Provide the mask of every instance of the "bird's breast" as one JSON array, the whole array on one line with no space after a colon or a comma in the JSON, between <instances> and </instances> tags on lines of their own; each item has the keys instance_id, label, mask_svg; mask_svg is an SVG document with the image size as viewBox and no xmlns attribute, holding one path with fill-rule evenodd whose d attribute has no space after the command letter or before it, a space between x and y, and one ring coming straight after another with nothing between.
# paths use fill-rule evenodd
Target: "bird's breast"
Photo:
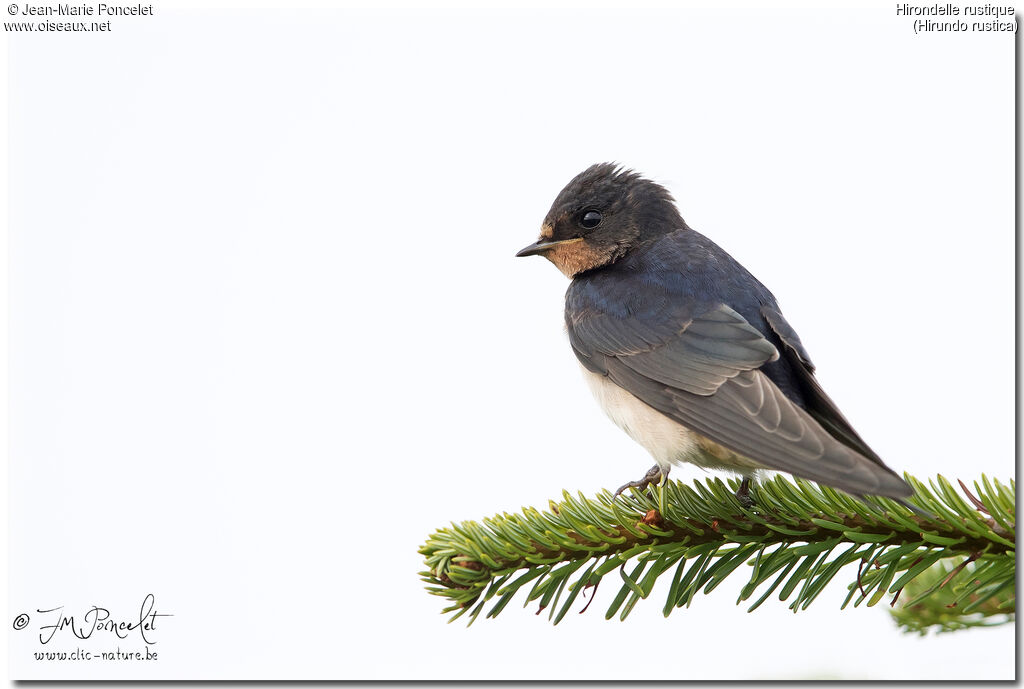
<instances>
[{"instance_id":1,"label":"bird's breast","mask_svg":"<svg viewBox=\"0 0 1024 689\"><path fill-rule=\"evenodd\" d=\"M644 403L632 394L617 385L606 376L592 372L581 365L581 370L592 393L605 414L634 440L648 450L659 465L666 468L696 451L696 434Z\"/></svg>"},{"instance_id":2,"label":"bird's breast","mask_svg":"<svg viewBox=\"0 0 1024 689\"><path fill-rule=\"evenodd\" d=\"M635 441L649 451L657 463L665 469L674 464L689 462L706 468L732 470L747 474L764 467L750 459L737 454L654 409L604 375L592 372L580 364L582 374L599 405L608 417Z\"/></svg>"}]
</instances>

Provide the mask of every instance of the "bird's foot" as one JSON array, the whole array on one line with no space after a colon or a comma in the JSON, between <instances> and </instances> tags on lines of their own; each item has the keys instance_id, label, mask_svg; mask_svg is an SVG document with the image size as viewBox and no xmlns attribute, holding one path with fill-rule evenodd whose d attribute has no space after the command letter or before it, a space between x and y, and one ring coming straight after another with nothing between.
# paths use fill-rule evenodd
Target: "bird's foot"
<instances>
[{"instance_id":1,"label":"bird's foot","mask_svg":"<svg viewBox=\"0 0 1024 689\"><path fill-rule=\"evenodd\" d=\"M658 483L663 477L667 478L668 473L667 469L663 471L659 465L655 465L651 469L647 471L645 475L642 479L629 482L623 485L616 490L614 496L616 497L629 488L638 488L642 490L648 487L649 485Z\"/></svg>"},{"instance_id":2,"label":"bird's foot","mask_svg":"<svg viewBox=\"0 0 1024 689\"><path fill-rule=\"evenodd\" d=\"M741 482L740 486L736 491L735 496L740 503L745 509L749 509L755 505L754 501L750 494L750 477L744 477Z\"/></svg>"}]
</instances>

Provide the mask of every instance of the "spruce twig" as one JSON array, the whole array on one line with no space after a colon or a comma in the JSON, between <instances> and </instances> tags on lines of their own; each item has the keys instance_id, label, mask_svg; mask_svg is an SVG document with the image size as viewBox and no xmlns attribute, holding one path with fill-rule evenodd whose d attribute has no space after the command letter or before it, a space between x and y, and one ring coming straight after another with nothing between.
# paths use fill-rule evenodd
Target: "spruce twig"
<instances>
[{"instance_id":1,"label":"spruce twig","mask_svg":"<svg viewBox=\"0 0 1024 689\"><path fill-rule=\"evenodd\" d=\"M486 616L496 617L519 591L525 590L524 606L534 602L556 624L563 620L582 590L592 589L584 610L593 603L599 582L611 574L622 582L605 615L625 618L639 601L648 598L658 578L670 574L671 583L663 611L666 616L676 608L690 605L698 592L709 593L735 571L749 576L737 603L761 594L747 610L754 610L775 592L795 612L806 608L841 570L855 562L861 566L844 603L875 605L888 594L903 595L893 614L904 629L920 632L934 625L951 630L1012 619L1014 611L1015 488L983 476L965 500L942 475L925 485L908 475L907 479L915 489L914 503L933 517L922 516L896 502L879 497L866 501L809 482L776 477L753 488L754 508L745 508L734 496L738 483L712 479L687 485L672 481L650 491L634 490L615 499L607 490L592 498L566 493L546 511L529 508L473 522L455 523L432 534L421 550L428 569L420 574L430 592L448 599L452 621L468 613L471 624L495 598ZM934 607L941 598L943 607L943 614Z\"/></svg>"}]
</instances>

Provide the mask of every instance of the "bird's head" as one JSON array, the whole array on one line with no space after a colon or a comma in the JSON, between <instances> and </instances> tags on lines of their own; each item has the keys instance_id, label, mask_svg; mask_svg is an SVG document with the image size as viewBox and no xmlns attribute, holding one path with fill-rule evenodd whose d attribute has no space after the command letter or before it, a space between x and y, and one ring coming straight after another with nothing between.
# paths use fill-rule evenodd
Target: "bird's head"
<instances>
[{"instance_id":1,"label":"bird's head","mask_svg":"<svg viewBox=\"0 0 1024 689\"><path fill-rule=\"evenodd\" d=\"M611 163L603 163L591 166L571 180L556 198L543 223L539 240L518 252L517 256L543 255L569 277L610 264L627 254L630 250L649 239L686 227L670 194L664 187Z\"/></svg>"}]
</instances>

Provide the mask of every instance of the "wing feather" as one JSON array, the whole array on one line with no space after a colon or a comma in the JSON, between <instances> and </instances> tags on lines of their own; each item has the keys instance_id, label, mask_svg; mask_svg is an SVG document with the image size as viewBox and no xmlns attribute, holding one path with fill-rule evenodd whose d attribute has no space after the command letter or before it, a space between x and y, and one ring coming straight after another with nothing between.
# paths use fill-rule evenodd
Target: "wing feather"
<instances>
[{"instance_id":1,"label":"wing feather","mask_svg":"<svg viewBox=\"0 0 1024 689\"><path fill-rule=\"evenodd\" d=\"M766 305L761 311L768 324L784 344L784 355L791 361L793 370L807 405L807 410L831 435L844 444L884 468L884 462L860 436L820 385L814 374L815 368L794 329L777 309Z\"/></svg>"},{"instance_id":2,"label":"wing feather","mask_svg":"<svg viewBox=\"0 0 1024 689\"><path fill-rule=\"evenodd\" d=\"M874 457L866 457L855 448L832 436L815 417L788 398L759 368L781 356L778 348L731 307L720 303L694 313L684 310L674 313L675 320L666 320L664 311L652 319L594 309L579 309L566 321L573 350L589 370L601 373L651 407L717 443L768 468L783 471L852 492L896 496L910 495L909 486ZM806 368L811 363L796 335L776 310L764 317L786 346Z\"/></svg>"}]
</instances>

